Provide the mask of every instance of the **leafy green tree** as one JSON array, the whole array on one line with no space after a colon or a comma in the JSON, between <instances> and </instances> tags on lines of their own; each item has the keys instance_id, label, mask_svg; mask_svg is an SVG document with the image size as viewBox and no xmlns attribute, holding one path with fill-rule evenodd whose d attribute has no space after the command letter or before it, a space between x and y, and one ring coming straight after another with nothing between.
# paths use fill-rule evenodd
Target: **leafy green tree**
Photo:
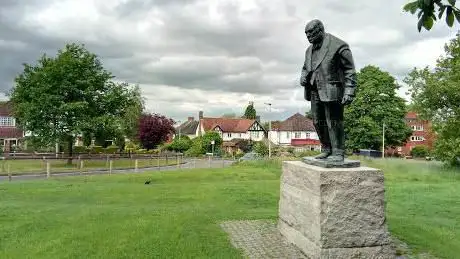
<instances>
[{"instance_id":1,"label":"leafy green tree","mask_svg":"<svg viewBox=\"0 0 460 259\"><path fill-rule=\"evenodd\" d=\"M120 117L124 112L127 102L127 95L126 84L119 84L112 81L113 75L104 69L101 62L96 55L88 51L83 45L67 44L64 48L58 51L57 56L53 57L43 55L35 65L24 64L24 70L15 80L15 85L11 92L11 100L14 105L14 116L18 118L20 127L50 144L60 141L66 141L69 158L67 163L72 164L73 144L76 136L91 128L98 122Z\"/></svg>"},{"instance_id":2,"label":"leafy green tree","mask_svg":"<svg viewBox=\"0 0 460 259\"><path fill-rule=\"evenodd\" d=\"M122 124L123 134L129 139L133 140L137 140L137 134L139 131L139 119L144 111L145 105L145 100L142 96L141 91L139 85L135 85L131 90L130 88L128 96L129 97L128 104L122 117Z\"/></svg>"},{"instance_id":3,"label":"leafy green tree","mask_svg":"<svg viewBox=\"0 0 460 259\"><path fill-rule=\"evenodd\" d=\"M203 135L202 142L202 146L205 148L206 152L212 152L212 146L211 142L214 141L214 153L218 153L218 152L220 149L223 142L223 140L219 133L215 131L208 131Z\"/></svg>"},{"instance_id":4,"label":"leafy green tree","mask_svg":"<svg viewBox=\"0 0 460 259\"><path fill-rule=\"evenodd\" d=\"M434 155L440 160L452 164L459 165L460 163L460 94L460 36L458 33L455 38L451 39L449 43L445 45L445 55L439 58L433 71L426 67L420 69L414 68L407 76L404 81L410 88L413 106L418 113L421 119L426 119L431 121L436 138L434 145Z\"/></svg>"},{"instance_id":5,"label":"leafy green tree","mask_svg":"<svg viewBox=\"0 0 460 259\"><path fill-rule=\"evenodd\" d=\"M245 111L244 114L244 118L249 119L256 119L257 114L255 109L254 106L253 102L250 102L248 106L247 106Z\"/></svg>"},{"instance_id":6,"label":"leafy green tree","mask_svg":"<svg viewBox=\"0 0 460 259\"><path fill-rule=\"evenodd\" d=\"M457 0L449 0L445 1L439 0L415 0L404 5L403 10L412 14L414 14L417 12L418 19L417 28L420 32L422 27L429 31L433 26L435 21L442 19L443 15L445 15L445 22L449 27L453 26L455 19L460 23L460 11L455 5Z\"/></svg>"},{"instance_id":7,"label":"leafy green tree","mask_svg":"<svg viewBox=\"0 0 460 259\"><path fill-rule=\"evenodd\" d=\"M190 148L185 152L185 155L193 157L202 155L206 152L204 147L203 146L203 138L204 137L200 136L193 139L192 138L192 143Z\"/></svg>"},{"instance_id":8,"label":"leafy green tree","mask_svg":"<svg viewBox=\"0 0 460 259\"><path fill-rule=\"evenodd\" d=\"M357 84L358 86L355 99L352 104L346 107L345 112L345 126L346 142L347 148L354 150L372 148L370 149L380 150L382 146L382 136L383 124L385 124L385 146L397 146L402 144L411 135L412 131L405 123L404 119L406 112L405 100L396 95L396 90L400 87L392 76L387 72L382 71L378 67L369 65L361 69L357 74Z\"/></svg>"},{"instance_id":9,"label":"leafy green tree","mask_svg":"<svg viewBox=\"0 0 460 259\"><path fill-rule=\"evenodd\" d=\"M168 145L167 149L170 150L178 152L184 152L191 148L192 144L193 144L191 139L187 136L186 135L182 135L179 139L179 137L175 137L173 141L173 142Z\"/></svg>"}]
</instances>

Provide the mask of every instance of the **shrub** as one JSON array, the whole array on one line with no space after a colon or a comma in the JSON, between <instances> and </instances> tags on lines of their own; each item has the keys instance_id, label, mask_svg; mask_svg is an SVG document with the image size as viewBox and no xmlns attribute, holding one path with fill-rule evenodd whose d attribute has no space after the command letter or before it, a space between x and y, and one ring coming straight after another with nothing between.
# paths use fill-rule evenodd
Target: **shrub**
<instances>
[{"instance_id":1,"label":"shrub","mask_svg":"<svg viewBox=\"0 0 460 259\"><path fill-rule=\"evenodd\" d=\"M202 137L197 137L192 140L192 144L191 146L185 153L186 156L194 157L202 155L205 153L205 149L203 146L203 142Z\"/></svg>"},{"instance_id":2,"label":"shrub","mask_svg":"<svg viewBox=\"0 0 460 259\"><path fill-rule=\"evenodd\" d=\"M107 146L109 147L105 148L105 153L109 154L113 154L118 152L119 151L119 147L116 145L110 145L112 146Z\"/></svg>"},{"instance_id":3,"label":"shrub","mask_svg":"<svg viewBox=\"0 0 460 259\"><path fill-rule=\"evenodd\" d=\"M76 146L73 148L73 152L76 153L80 154L81 153L87 153L88 151L87 147L83 146Z\"/></svg>"},{"instance_id":4,"label":"shrub","mask_svg":"<svg viewBox=\"0 0 460 259\"><path fill-rule=\"evenodd\" d=\"M180 152L182 153L186 151L192 146L192 142L188 136L181 136L181 138L175 138L174 141L167 146L167 149L173 151Z\"/></svg>"},{"instance_id":5,"label":"shrub","mask_svg":"<svg viewBox=\"0 0 460 259\"><path fill-rule=\"evenodd\" d=\"M102 146L92 146L91 148L90 146L90 151L92 154L96 154L103 153L104 149Z\"/></svg>"},{"instance_id":6,"label":"shrub","mask_svg":"<svg viewBox=\"0 0 460 259\"><path fill-rule=\"evenodd\" d=\"M253 147L253 151L262 156L264 156L268 155L268 147L264 142L260 141L258 142L256 142Z\"/></svg>"},{"instance_id":7,"label":"shrub","mask_svg":"<svg viewBox=\"0 0 460 259\"><path fill-rule=\"evenodd\" d=\"M418 145L414 147L413 147L410 153L412 157L425 157L429 156L429 150L427 146L423 145Z\"/></svg>"}]
</instances>

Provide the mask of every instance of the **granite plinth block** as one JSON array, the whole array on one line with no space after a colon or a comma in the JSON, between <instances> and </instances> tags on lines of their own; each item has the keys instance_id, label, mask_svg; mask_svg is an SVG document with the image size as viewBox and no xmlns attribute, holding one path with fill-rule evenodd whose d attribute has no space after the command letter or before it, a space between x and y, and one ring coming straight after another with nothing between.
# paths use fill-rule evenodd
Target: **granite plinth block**
<instances>
[{"instance_id":1,"label":"granite plinth block","mask_svg":"<svg viewBox=\"0 0 460 259\"><path fill-rule=\"evenodd\" d=\"M279 207L279 218L278 227L281 234L290 242L297 246L307 257L315 258L395 258L394 252L391 246L391 238L386 226L384 196L384 179L383 172L377 169L366 167L340 168L326 168L307 164L301 161L283 161Z\"/></svg>"}]
</instances>

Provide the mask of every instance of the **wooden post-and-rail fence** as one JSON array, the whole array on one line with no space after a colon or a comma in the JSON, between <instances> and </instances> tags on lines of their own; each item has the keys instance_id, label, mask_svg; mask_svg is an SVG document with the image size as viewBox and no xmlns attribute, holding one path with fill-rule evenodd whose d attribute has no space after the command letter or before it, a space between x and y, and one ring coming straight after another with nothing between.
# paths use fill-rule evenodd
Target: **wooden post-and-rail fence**
<instances>
[{"instance_id":1,"label":"wooden post-and-rail fence","mask_svg":"<svg viewBox=\"0 0 460 259\"><path fill-rule=\"evenodd\" d=\"M47 178L51 177L53 173L64 173L73 172L83 174L86 172L106 170L110 176L115 169L120 170L132 170L135 172L139 172L141 168L147 168L160 170L164 166L176 166L180 169L184 160L182 154L159 156L158 155L132 156L131 158L109 155L92 157L80 155L72 158L74 162L72 167L65 166L68 157L44 156L29 157L23 156L10 157L5 157L0 161L1 165L0 175L7 176L10 182L14 176L37 174L43 175ZM94 165L94 161L101 161L102 165ZM56 161L60 161L60 166L56 166ZM36 161L41 161L35 165L34 162ZM116 167L117 162L121 163ZM125 167L124 163L128 164Z\"/></svg>"}]
</instances>

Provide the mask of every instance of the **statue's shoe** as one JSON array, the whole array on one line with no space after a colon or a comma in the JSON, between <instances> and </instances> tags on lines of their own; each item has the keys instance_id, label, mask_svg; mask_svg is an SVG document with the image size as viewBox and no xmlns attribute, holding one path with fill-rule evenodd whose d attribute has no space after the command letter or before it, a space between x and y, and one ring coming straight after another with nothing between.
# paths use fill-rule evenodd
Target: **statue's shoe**
<instances>
[{"instance_id":1,"label":"statue's shoe","mask_svg":"<svg viewBox=\"0 0 460 259\"><path fill-rule=\"evenodd\" d=\"M316 159L324 159L328 158L331 154L331 152L322 152L322 153L314 157Z\"/></svg>"},{"instance_id":2,"label":"statue's shoe","mask_svg":"<svg viewBox=\"0 0 460 259\"><path fill-rule=\"evenodd\" d=\"M338 155L332 155L328 157L327 157L326 161L329 162L344 162L344 156Z\"/></svg>"}]
</instances>

